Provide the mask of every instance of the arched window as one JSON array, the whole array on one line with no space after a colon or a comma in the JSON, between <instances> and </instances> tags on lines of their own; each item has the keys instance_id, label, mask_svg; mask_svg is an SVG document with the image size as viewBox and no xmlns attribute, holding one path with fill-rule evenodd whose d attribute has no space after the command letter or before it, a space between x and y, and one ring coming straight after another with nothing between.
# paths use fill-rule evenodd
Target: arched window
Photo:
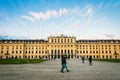
<instances>
[{"instance_id":1,"label":"arched window","mask_svg":"<svg viewBox=\"0 0 120 80\"><path fill-rule=\"evenodd\" d=\"M106 55L106 59L108 59L108 55Z\"/></svg>"},{"instance_id":2,"label":"arched window","mask_svg":"<svg viewBox=\"0 0 120 80\"><path fill-rule=\"evenodd\" d=\"M110 56L110 60L112 58L111 54Z\"/></svg>"},{"instance_id":3,"label":"arched window","mask_svg":"<svg viewBox=\"0 0 120 80\"><path fill-rule=\"evenodd\" d=\"M67 54L66 50L65 49L65 54Z\"/></svg>"},{"instance_id":4,"label":"arched window","mask_svg":"<svg viewBox=\"0 0 120 80\"><path fill-rule=\"evenodd\" d=\"M71 50L71 54L73 54L73 50Z\"/></svg>"},{"instance_id":5,"label":"arched window","mask_svg":"<svg viewBox=\"0 0 120 80\"><path fill-rule=\"evenodd\" d=\"M21 59L21 56L19 56L19 59Z\"/></svg>"},{"instance_id":6,"label":"arched window","mask_svg":"<svg viewBox=\"0 0 120 80\"><path fill-rule=\"evenodd\" d=\"M60 54L60 50L58 50L58 54Z\"/></svg>"},{"instance_id":7,"label":"arched window","mask_svg":"<svg viewBox=\"0 0 120 80\"><path fill-rule=\"evenodd\" d=\"M33 56L32 54L32 58L33 60Z\"/></svg>"},{"instance_id":8,"label":"arched window","mask_svg":"<svg viewBox=\"0 0 120 80\"><path fill-rule=\"evenodd\" d=\"M2 59L2 55L0 58L1 59Z\"/></svg>"},{"instance_id":9,"label":"arched window","mask_svg":"<svg viewBox=\"0 0 120 80\"><path fill-rule=\"evenodd\" d=\"M17 57L16 55L15 59L19 58Z\"/></svg>"},{"instance_id":10,"label":"arched window","mask_svg":"<svg viewBox=\"0 0 120 80\"><path fill-rule=\"evenodd\" d=\"M63 50L61 50L61 54L63 54Z\"/></svg>"},{"instance_id":11,"label":"arched window","mask_svg":"<svg viewBox=\"0 0 120 80\"><path fill-rule=\"evenodd\" d=\"M12 59L14 59L14 56L12 56Z\"/></svg>"},{"instance_id":12,"label":"arched window","mask_svg":"<svg viewBox=\"0 0 120 80\"><path fill-rule=\"evenodd\" d=\"M117 55L115 57L117 60Z\"/></svg>"},{"instance_id":13,"label":"arched window","mask_svg":"<svg viewBox=\"0 0 120 80\"><path fill-rule=\"evenodd\" d=\"M104 55L102 57L104 60Z\"/></svg>"},{"instance_id":14,"label":"arched window","mask_svg":"<svg viewBox=\"0 0 120 80\"><path fill-rule=\"evenodd\" d=\"M55 50L55 55L57 52L57 50Z\"/></svg>"}]
</instances>

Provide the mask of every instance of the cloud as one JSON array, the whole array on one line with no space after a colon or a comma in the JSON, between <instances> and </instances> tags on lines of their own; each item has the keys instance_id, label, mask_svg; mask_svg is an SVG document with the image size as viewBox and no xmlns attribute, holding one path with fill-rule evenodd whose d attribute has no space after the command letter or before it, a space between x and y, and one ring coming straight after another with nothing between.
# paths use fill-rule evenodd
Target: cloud
<instances>
[{"instance_id":1,"label":"cloud","mask_svg":"<svg viewBox=\"0 0 120 80\"><path fill-rule=\"evenodd\" d=\"M86 16L92 16L94 12L93 8L88 8L86 14Z\"/></svg>"},{"instance_id":2,"label":"cloud","mask_svg":"<svg viewBox=\"0 0 120 80\"><path fill-rule=\"evenodd\" d=\"M116 36L112 34L106 34L105 36L108 38L115 38Z\"/></svg>"},{"instance_id":3,"label":"cloud","mask_svg":"<svg viewBox=\"0 0 120 80\"><path fill-rule=\"evenodd\" d=\"M92 6L87 6L89 7L86 7L81 10L79 10L79 16L84 17L89 17L93 15L95 11Z\"/></svg>"},{"instance_id":4,"label":"cloud","mask_svg":"<svg viewBox=\"0 0 120 80\"><path fill-rule=\"evenodd\" d=\"M93 21L93 17L95 14L95 9L91 6L87 6L81 9L77 7L78 8L70 9L69 12L70 16L71 15L66 21L65 19L65 23L77 22L77 24L81 24L82 21L82 23L85 22L89 23Z\"/></svg>"},{"instance_id":5,"label":"cloud","mask_svg":"<svg viewBox=\"0 0 120 80\"><path fill-rule=\"evenodd\" d=\"M33 22L34 20L32 17L23 15L21 17L25 19L27 19Z\"/></svg>"},{"instance_id":6,"label":"cloud","mask_svg":"<svg viewBox=\"0 0 120 80\"><path fill-rule=\"evenodd\" d=\"M32 21L37 20L41 20L39 19L43 20L47 20L51 18L57 17L68 14L68 9L62 8L57 11L55 10L49 10L45 12L29 12L30 16L21 16L24 18L28 19Z\"/></svg>"},{"instance_id":7,"label":"cloud","mask_svg":"<svg viewBox=\"0 0 120 80\"><path fill-rule=\"evenodd\" d=\"M88 6L82 9L76 8L71 9L61 8L58 10L48 10L45 12L32 12L32 11L28 13L30 15L24 15L20 17L27 19L31 21L40 20L47 20L53 18L60 17L61 16L68 15L74 17L74 16L77 17L75 16L80 17L89 17L93 15L94 13L94 8L93 10L92 6Z\"/></svg>"},{"instance_id":8,"label":"cloud","mask_svg":"<svg viewBox=\"0 0 120 80\"><path fill-rule=\"evenodd\" d=\"M14 35L0 35L0 40L9 39L29 39L29 37L26 37L22 35L20 36L16 35L18 36Z\"/></svg>"},{"instance_id":9,"label":"cloud","mask_svg":"<svg viewBox=\"0 0 120 80\"><path fill-rule=\"evenodd\" d=\"M59 12L59 16L68 14L68 12L69 10L64 8L62 9L60 9Z\"/></svg>"},{"instance_id":10,"label":"cloud","mask_svg":"<svg viewBox=\"0 0 120 80\"><path fill-rule=\"evenodd\" d=\"M120 39L120 35L116 34L103 34L104 38L109 39Z\"/></svg>"}]
</instances>

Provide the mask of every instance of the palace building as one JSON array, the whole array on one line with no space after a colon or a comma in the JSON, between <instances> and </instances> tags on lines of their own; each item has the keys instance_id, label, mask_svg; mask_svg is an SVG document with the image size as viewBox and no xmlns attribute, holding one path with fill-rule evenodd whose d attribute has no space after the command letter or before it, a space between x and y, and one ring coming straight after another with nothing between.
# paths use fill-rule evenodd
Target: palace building
<instances>
[{"instance_id":1,"label":"palace building","mask_svg":"<svg viewBox=\"0 0 120 80\"><path fill-rule=\"evenodd\" d=\"M48 40L42 40L44 39L38 40L0 40L0 59L34 59L47 58L45 59L51 58L49 59L57 58L61 58L61 55L65 54L71 59L76 58L80 58L82 56L86 57L84 58L89 58L90 54L94 60L94 58L97 59L112 59L117 58L115 59L120 59L120 40L87 40L76 40L76 37L72 36L67 36L61 35L59 36L50 36L49 35Z\"/></svg>"}]
</instances>

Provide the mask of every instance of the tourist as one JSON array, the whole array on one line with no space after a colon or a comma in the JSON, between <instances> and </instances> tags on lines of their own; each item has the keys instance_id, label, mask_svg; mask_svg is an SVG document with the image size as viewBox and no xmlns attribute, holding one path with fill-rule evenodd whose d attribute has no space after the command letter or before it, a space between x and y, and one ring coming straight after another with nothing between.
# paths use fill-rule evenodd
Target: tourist
<instances>
[{"instance_id":1,"label":"tourist","mask_svg":"<svg viewBox=\"0 0 120 80\"><path fill-rule=\"evenodd\" d=\"M69 70L67 66L66 57L67 59L66 55L62 55L61 59L62 69L61 67L61 72L64 73L64 68L66 68L66 71L69 72Z\"/></svg>"},{"instance_id":2,"label":"tourist","mask_svg":"<svg viewBox=\"0 0 120 80\"><path fill-rule=\"evenodd\" d=\"M54 61L56 58L57 57L54 57Z\"/></svg>"},{"instance_id":3,"label":"tourist","mask_svg":"<svg viewBox=\"0 0 120 80\"><path fill-rule=\"evenodd\" d=\"M50 55L48 55L48 59L50 62Z\"/></svg>"},{"instance_id":4,"label":"tourist","mask_svg":"<svg viewBox=\"0 0 120 80\"><path fill-rule=\"evenodd\" d=\"M89 59L89 66L92 66L92 56L90 56Z\"/></svg>"},{"instance_id":5,"label":"tourist","mask_svg":"<svg viewBox=\"0 0 120 80\"><path fill-rule=\"evenodd\" d=\"M85 59L83 55L81 58L82 59L82 63L84 63L84 59Z\"/></svg>"}]
</instances>

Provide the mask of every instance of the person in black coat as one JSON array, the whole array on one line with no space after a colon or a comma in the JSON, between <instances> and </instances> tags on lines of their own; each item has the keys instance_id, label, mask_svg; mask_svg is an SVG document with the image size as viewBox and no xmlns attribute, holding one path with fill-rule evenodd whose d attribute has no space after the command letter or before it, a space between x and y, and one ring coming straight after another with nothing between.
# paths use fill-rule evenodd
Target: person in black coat
<instances>
[{"instance_id":1,"label":"person in black coat","mask_svg":"<svg viewBox=\"0 0 120 80\"><path fill-rule=\"evenodd\" d=\"M80 57L82 58L82 63L84 63L84 58L85 60L84 56Z\"/></svg>"},{"instance_id":2,"label":"person in black coat","mask_svg":"<svg viewBox=\"0 0 120 80\"><path fill-rule=\"evenodd\" d=\"M89 66L92 66L92 56L90 56L89 59Z\"/></svg>"},{"instance_id":3,"label":"person in black coat","mask_svg":"<svg viewBox=\"0 0 120 80\"><path fill-rule=\"evenodd\" d=\"M61 67L61 72L64 73L64 68L66 68L66 71L69 72L69 70L67 66L66 58L68 58L64 55L62 55L61 59L62 69Z\"/></svg>"}]
</instances>

